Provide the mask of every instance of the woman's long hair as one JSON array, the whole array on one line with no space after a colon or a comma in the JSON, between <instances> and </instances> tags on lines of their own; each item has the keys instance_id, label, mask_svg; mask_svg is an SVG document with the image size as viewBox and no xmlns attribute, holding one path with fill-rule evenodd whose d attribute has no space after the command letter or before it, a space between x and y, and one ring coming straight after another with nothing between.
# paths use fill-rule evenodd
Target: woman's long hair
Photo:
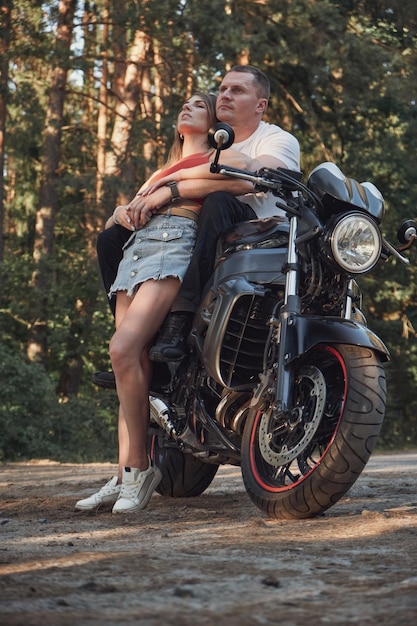
<instances>
[{"instance_id":1,"label":"woman's long hair","mask_svg":"<svg viewBox=\"0 0 417 626\"><path fill-rule=\"evenodd\" d=\"M173 143L169 152L167 162L163 165L164 168L176 162L182 158L183 144L183 137L181 136L176 127L175 131L175 135ZM200 92L197 92L193 94L204 102L207 108L209 121L209 128L218 121L216 114L216 96L212 94L208 94ZM207 141L207 149L209 145Z\"/></svg>"}]
</instances>

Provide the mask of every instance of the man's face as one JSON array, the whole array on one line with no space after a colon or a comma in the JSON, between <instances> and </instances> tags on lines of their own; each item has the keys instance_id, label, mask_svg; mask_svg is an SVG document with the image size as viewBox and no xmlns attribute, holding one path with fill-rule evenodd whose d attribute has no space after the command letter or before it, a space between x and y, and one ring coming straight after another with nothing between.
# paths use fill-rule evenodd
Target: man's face
<instances>
[{"instance_id":1,"label":"man's face","mask_svg":"<svg viewBox=\"0 0 417 626\"><path fill-rule=\"evenodd\" d=\"M219 93L216 104L216 113L219 120L228 123L232 126L250 124L262 114L267 104L267 99L259 97L253 75L249 73L237 72L230 71L224 78L220 86Z\"/></svg>"}]
</instances>

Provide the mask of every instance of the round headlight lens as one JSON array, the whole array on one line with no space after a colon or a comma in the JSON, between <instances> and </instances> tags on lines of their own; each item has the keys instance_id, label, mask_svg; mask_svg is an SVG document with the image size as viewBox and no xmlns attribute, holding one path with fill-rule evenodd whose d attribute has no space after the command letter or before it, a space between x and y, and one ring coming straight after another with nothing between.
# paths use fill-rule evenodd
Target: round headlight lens
<instances>
[{"instance_id":1,"label":"round headlight lens","mask_svg":"<svg viewBox=\"0 0 417 626\"><path fill-rule=\"evenodd\" d=\"M376 263L380 257L382 244L380 231L374 221L363 214L356 213L346 215L337 222L332 233L330 243L333 256L338 265L344 270L350 273L362 273L371 269Z\"/></svg>"}]
</instances>

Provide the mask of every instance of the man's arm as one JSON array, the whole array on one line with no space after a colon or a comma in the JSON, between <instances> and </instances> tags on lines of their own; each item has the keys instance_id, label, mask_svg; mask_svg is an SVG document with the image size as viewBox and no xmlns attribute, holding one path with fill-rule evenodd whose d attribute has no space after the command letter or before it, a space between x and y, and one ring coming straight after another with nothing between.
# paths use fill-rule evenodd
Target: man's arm
<instances>
[{"instance_id":1,"label":"man's arm","mask_svg":"<svg viewBox=\"0 0 417 626\"><path fill-rule=\"evenodd\" d=\"M230 181L229 177L219 174L213 174L210 169L211 162L187 168L183 168L162 177L153 183L144 186L139 190L138 195L148 195L152 193L157 189L165 185L170 181L174 181L178 184L180 181L193 179L192 180L198 179L200 185L206 179L211 181L215 180ZM253 159L241 152L229 149L221 153L220 161L222 165L230 166L235 168L252 171L256 168ZM197 195L196 197L202 197Z\"/></svg>"},{"instance_id":2,"label":"man's arm","mask_svg":"<svg viewBox=\"0 0 417 626\"><path fill-rule=\"evenodd\" d=\"M164 186L157 189L149 195L137 195L126 207L120 208L117 212L117 222L122 226L131 230L133 225L138 229L145 225L151 218L154 213L160 208L171 203L172 201L171 191L168 187ZM215 191L225 191L235 195L241 195L253 191L253 186L250 182L233 179L228 180L224 179L205 179L201 180L195 179L179 181L177 186L181 197L185 202L200 199Z\"/></svg>"},{"instance_id":3,"label":"man's arm","mask_svg":"<svg viewBox=\"0 0 417 626\"><path fill-rule=\"evenodd\" d=\"M247 181L225 177L221 179L190 179L178 181L177 186L181 197L185 199L197 199L204 198L209 194L216 191L224 191L232 194L233 195L241 195L253 191L253 184Z\"/></svg>"},{"instance_id":4,"label":"man's arm","mask_svg":"<svg viewBox=\"0 0 417 626\"><path fill-rule=\"evenodd\" d=\"M269 125L265 127L267 132L264 132L264 136L256 146L256 153L252 155L255 163L257 163L256 168L265 167L275 169L279 167L299 171L300 169L300 148L299 143L295 136L273 125Z\"/></svg>"},{"instance_id":5,"label":"man's arm","mask_svg":"<svg viewBox=\"0 0 417 626\"><path fill-rule=\"evenodd\" d=\"M288 165L278 158L270 155L262 155L252 160L255 170L258 170L264 167L272 169L283 168L288 169Z\"/></svg>"}]
</instances>

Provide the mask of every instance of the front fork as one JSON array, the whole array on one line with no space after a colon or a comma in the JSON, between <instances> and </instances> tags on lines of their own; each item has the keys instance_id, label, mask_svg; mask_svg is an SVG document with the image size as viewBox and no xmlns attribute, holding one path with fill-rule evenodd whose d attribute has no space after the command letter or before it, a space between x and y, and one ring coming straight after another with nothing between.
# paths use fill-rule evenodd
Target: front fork
<instances>
[{"instance_id":1,"label":"front fork","mask_svg":"<svg viewBox=\"0 0 417 626\"><path fill-rule=\"evenodd\" d=\"M297 216L291 216L290 223L284 302L277 318L271 320L271 323L277 326L278 358L276 366L275 394L274 409L275 414L286 414L290 417L291 409L291 400L293 379L290 364L296 355L291 353L294 349L294 326L297 317L301 312L301 299L298 294L299 288L299 257L296 244L298 221ZM269 395L274 391L271 387L272 377L265 372L261 377L261 382L252 399L252 405L256 404L265 394ZM352 317L353 305L356 284L351 280L348 285L344 310L342 318L350 320Z\"/></svg>"},{"instance_id":2,"label":"front fork","mask_svg":"<svg viewBox=\"0 0 417 626\"><path fill-rule=\"evenodd\" d=\"M299 274L299 258L296 246L298 220L296 216L291 216L290 223L287 265L285 291L284 302L282 306L278 317L276 321L279 329L278 336L279 347L278 354L278 362L275 393L275 412L281 413L287 413L290 409L290 402L292 387L292 379L289 364L292 359L289 328L294 324L295 315L300 314L301 308L301 300L298 294Z\"/></svg>"},{"instance_id":3,"label":"front fork","mask_svg":"<svg viewBox=\"0 0 417 626\"><path fill-rule=\"evenodd\" d=\"M311 319L309 325L303 324L304 319L301 315L301 298L299 294L299 279L300 263L296 245L298 221L297 216L291 216L290 222L284 302L277 317L271 319L270 323L277 328L278 357L273 370L265 370L260 377L260 383L255 391L250 406L256 406L264 397L270 397L275 393L274 406L274 414L291 420L292 412L292 390L293 380L291 364L293 360L312 345L305 333L313 331L324 339L329 338L333 341L337 341L339 337L352 337L352 342L371 347L387 354L385 347L380 342L377 337L370 338L368 332L352 327L354 317L354 307L360 299L359 291L354 280L349 281L346 293L344 310L340 318L333 319L331 325L321 326L321 320ZM359 323L366 322L363 317Z\"/></svg>"},{"instance_id":4,"label":"front fork","mask_svg":"<svg viewBox=\"0 0 417 626\"><path fill-rule=\"evenodd\" d=\"M260 376L260 383L256 389L251 401L251 406L255 406L264 398L270 396L275 392L274 411L275 415L282 414L290 416L290 404L292 385L291 372L289 366L292 359L291 349L290 328L294 324L295 316L301 312L301 300L298 294L299 272L299 259L296 244L298 221L297 217L291 216L290 221L284 302L280 309L278 316L271 319L270 323L277 328L278 358L273 367L276 371L276 377L272 371L264 371ZM274 389L272 386L274 381Z\"/></svg>"}]
</instances>

